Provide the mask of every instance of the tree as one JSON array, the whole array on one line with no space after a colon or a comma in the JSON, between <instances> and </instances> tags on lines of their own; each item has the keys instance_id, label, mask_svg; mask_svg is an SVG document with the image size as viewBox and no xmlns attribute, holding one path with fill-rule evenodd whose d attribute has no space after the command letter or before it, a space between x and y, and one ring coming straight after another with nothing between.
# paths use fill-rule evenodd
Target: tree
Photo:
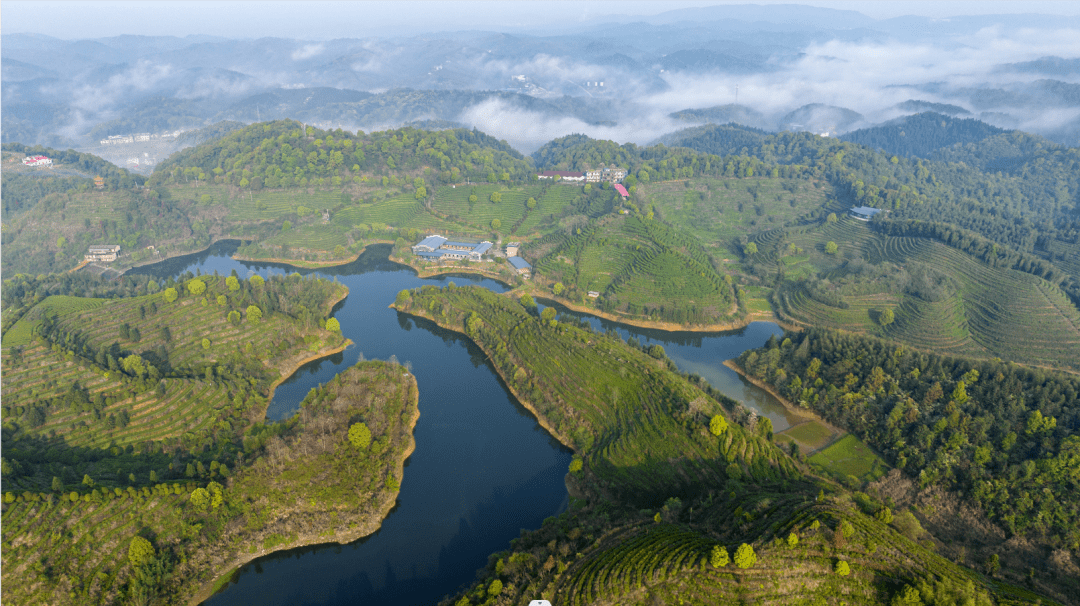
<instances>
[{"instance_id":1,"label":"tree","mask_svg":"<svg viewBox=\"0 0 1080 606\"><path fill-rule=\"evenodd\" d=\"M205 284L202 280L198 279L194 279L187 283L187 288L190 293L197 296L205 292L206 288Z\"/></svg>"},{"instance_id":2,"label":"tree","mask_svg":"<svg viewBox=\"0 0 1080 606\"><path fill-rule=\"evenodd\" d=\"M997 573L1000 569L1000 560L999 555L995 553L990 556L987 561L985 566L987 574L992 577L996 576Z\"/></svg>"},{"instance_id":3,"label":"tree","mask_svg":"<svg viewBox=\"0 0 1080 606\"><path fill-rule=\"evenodd\" d=\"M166 302L171 303L177 300L178 294L175 288L169 287L164 291L164 295Z\"/></svg>"},{"instance_id":4,"label":"tree","mask_svg":"<svg viewBox=\"0 0 1080 606\"><path fill-rule=\"evenodd\" d=\"M744 569L752 567L757 561L756 553L754 551L753 547L743 542L736 551L734 558L734 562L739 568Z\"/></svg>"},{"instance_id":5,"label":"tree","mask_svg":"<svg viewBox=\"0 0 1080 606\"><path fill-rule=\"evenodd\" d=\"M51 487L54 492L62 492L64 489L64 485L62 481L58 476L54 476L52 480Z\"/></svg>"},{"instance_id":6,"label":"tree","mask_svg":"<svg viewBox=\"0 0 1080 606\"><path fill-rule=\"evenodd\" d=\"M895 315L893 310L890 308L883 311L880 317L880 322L883 327L885 327L893 323L895 319Z\"/></svg>"},{"instance_id":7,"label":"tree","mask_svg":"<svg viewBox=\"0 0 1080 606\"><path fill-rule=\"evenodd\" d=\"M363 422L357 422L352 425L348 432L348 438L351 444L359 450L363 450L367 448L371 441L371 433L368 427Z\"/></svg>"},{"instance_id":8,"label":"tree","mask_svg":"<svg viewBox=\"0 0 1080 606\"><path fill-rule=\"evenodd\" d=\"M249 305L246 310L246 315L248 322L254 324L259 323L262 317L262 310L258 307L254 305Z\"/></svg>"},{"instance_id":9,"label":"tree","mask_svg":"<svg viewBox=\"0 0 1080 606\"><path fill-rule=\"evenodd\" d=\"M239 280L235 276L231 276L226 277L226 285L229 291L237 292L240 288Z\"/></svg>"},{"instance_id":10,"label":"tree","mask_svg":"<svg viewBox=\"0 0 1080 606\"><path fill-rule=\"evenodd\" d=\"M710 564L715 568L722 568L727 566L730 562L730 556L725 546L715 545L712 549L710 555Z\"/></svg>"},{"instance_id":11,"label":"tree","mask_svg":"<svg viewBox=\"0 0 1080 606\"><path fill-rule=\"evenodd\" d=\"M204 488L199 487L194 490L189 497L189 501L196 510L200 512L206 512L211 503L211 494Z\"/></svg>"},{"instance_id":12,"label":"tree","mask_svg":"<svg viewBox=\"0 0 1080 606\"><path fill-rule=\"evenodd\" d=\"M837 223L838 221L837 215L834 213L830 213L827 217L827 222L830 223Z\"/></svg>"},{"instance_id":13,"label":"tree","mask_svg":"<svg viewBox=\"0 0 1080 606\"><path fill-rule=\"evenodd\" d=\"M475 194L471 194L468 199L470 204L475 204L478 200L478 198Z\"/></svg>"},{"instance_id":14,"label":"tree","mask_svg":"<svg viewBox=\"0 0 1080 606\"><path fill-rule=\"evenodd\" d=\"M265 283L265 279L258 275L255 275L250 278L250 282L253 286L260 287Z\"/></svg>"},{"instance_id":15,"label":"tree","mask_svg":"<svg viewBox=\"0 0 1080 606\"><path fill-rule=\"evenodd\" d=\"M491 220L491 226L493 230L499 230L501 227L501 223L500 219L496 218L495 218Z\"/></svg>"},{"instance_id":16,"label":"tree","mask_svg":"<svg viewBox=\"0 0 1080 606\"><path fill-rule=\"evenodd\" d=\"M849 563L843 560L838 560L835 565L834 571L837 575L842 576L848 576L850 573L850 568Z\"/></svg>"},{"instance_id":17,"label":"tree","mask_svg":"<svg viewBox=\"0 0 1080 606\"><path fill-rule=\"evenodd\" d=\"M841 522L840 526L840 530L844 538L851 538L855 531L854 526L849 522L845 520Z\"/></svg>"},{"instance_id":18,"label":"tree","mask_svg":"<svg viewBox=\"0 0 1080 606\"><path fill-rule=\"evenodd\" d=\"M204 350L208 350L211 346L211 343L209 339L205 338L204 337L201 341L201 345Z\"/></svg>"},{"instance_id":19,"label":"tree","mask_svg":"<svg viewBox=\"0 0 1080 606\"><path fill-rule=\"evenodd\" d=\"M565 289L564 285L560 282L557 282L553 285L552 290L553 294L557 296L561 295Z\"/></svg>"},{"instance_id":20,"label":"tree","mask_svg":"<svg viewBox=\"0 0 1080 606\"><path fill-rule=\"evenodd\" d=\"M502 199L500 192L492 192L489 197L490 202L495 203L500 203Z\"/></svg>"},{"instance_id":21,"label":"tree","mask_svg":"<svg viewBox=\"0 0 1080 606\"><path fill-rule=\"evenodd\" d=\"M790 532L787 538L787 543L789 547L793 549L798 545L799 541L799 537L794 532Z\"/></svg>"},{"instance_id":22,"label":"tree","mask_svg":"<svg viewBox=\"0 0 1080 606\"><path fill-rule=\"evenodd\" d=\"M537 306L534 299L528 293L521 295L520 300L521 304L527 309L532 310L536 308Z\"/></svg>"},{"instance_id":23,"label":"tree","mask_svg":"<svg viewBox=\"0 0 1080 606\"><path fill-rule=\"evenodd\" d=\"M416 200L421 200L427 197L427 191L425 187L418 187L415 192L414 196Z\"/></svg>"},{"instance_id":24,"label":"tree","mask_svg":"<svg viewBox=\"0 0 1080 606\"><path fill-rule=\"evenodd\" d=\"M490 597L494 597L498 596L502 593L503 589L503 584L501 580L495 579L490 585L487 592Z\"/></svg>"},{"instance_id":25,"label":"tree","mask_svg":"<svg viewBox=\"0 0 1080 606\"><path fill-rule=\"evenodd\" d=\"M583 467L583 458L579 455L575 455L572 459L568 469L572 473L576 473L581 471Z\"/></svg>"},{"instance_id":26,"label":"tree","mask_svg":"<svg viewBox=\"0 0 1080 606\"><path fill-rule=\"evenodd\" d=\"M281 231L283 232L288 231L292 228L292 224L289 220L285 220L282 225Z\"/></svg>"},{"instance_id":27,"label":"tree","mask_svg":"<svg viewBox=\"0 0 1080 606\"><path fill-rule=\"evenodd\" d=\"M528 198L528 199L526 204L528 209L531 210L535 209L537 205L537 201L532 197Z\"/></svg>"},{"instance_id":28,"label":"tree","mask_svg":"<svg viewBox=\"0 0 1080 606\"><path fill-rule=\"evenodd\" d=\"M128 556L129 561L132 565L137 567L145 565L149 563L157 556L154 548L150 541L140 536L135 536L129 545Z\"/></svg>"},{"instance_id":29,"label":"tree","mask_svg":"<svg viewBox=\"0 0 1080 606\"><path fill-rule=\"evenodd\" d=\"M834 255L838 252L838 247L836 243L832 241L828 241L825 246L825 251L827 254Z\"/></svg>"},{"instance_id":30,"label":"tree","mask_svg":"<svg viewBox=\"0 0 1080 606\"><path fill-rule=\"evenodd\" d=\"M744 248L744 254L748 255L752 255L758 253L758 248L754 242L749 242Z\"/></svg>"},{"instance_id":31,"label":"tree","mask_svg":"<svg viewBox=\"0 0 1080 606\"><path fill-rule=\"evenodd\" d=\"M659 344L655 344L650 346L648 350L648 354L653 357L657 359L662 359L665 357L666 353L663 347Z\"/></svg>"},{"instance_id":32,"label":"tree","mask_svg":"<svg viewBox=\"0 0 1080 606\"><path fill-rule=\"evenodd\" d=\"M720 437L728 428L728 424L725 418L721 415L714 415L710 421L710 425L709 428L711 433L715 436Z\"/></svg>"},{"instance_id":33,"label":"tree","mask_svg":"<svg viewBox=\"0 0 1080 606\"><path fill-rule=\"evenodd\" d=\"M546 307L541 314L541 319L544 324L554 325L556 314L557 312L554 307Z\"/></svg>"},{"instance_id":34,"label":"tree","mask_svg":"<svg viewBox=\"0 0 1080 606\"><path fill-rule=\"evenodd\" d=\"M326 327L325 325L326 330L333 332L340 332L340 325L339 321L335 318L331 318L326 321Z\"/></svg>"}]
</instances>

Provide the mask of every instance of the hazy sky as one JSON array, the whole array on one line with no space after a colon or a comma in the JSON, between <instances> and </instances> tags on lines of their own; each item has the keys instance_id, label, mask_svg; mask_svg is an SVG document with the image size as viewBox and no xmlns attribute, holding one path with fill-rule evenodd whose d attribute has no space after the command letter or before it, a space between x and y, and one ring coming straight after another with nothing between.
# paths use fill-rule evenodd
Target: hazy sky
<instances>
[{"instance_id":1,"label":"hazy sky","mask_svg":"<svg viewBox=\"0 0 1080 606\"><path fill-rule=\"evenodd\" d=\"M587 22L606 15L649 15L680 8L727 4L748 4L744 2L719 2L678 0L661 2L636 0L499 2L491 1L377 1L367 2L163 1L145 2L131 1L75 2L4 0L0 9L0 33L37 33L65 39L99 38L123 34L170 35L206 34L234 38L254 38L269 36L310 39L324 39L466 29L508 30ZM758 0L757 4L801 4L856 11L877 19L913 14L934 17L977 14L1036 13L1080 16L1080 1L898 1L864 2L839 1L773 2Z\"/></svg>"}]
</instances>

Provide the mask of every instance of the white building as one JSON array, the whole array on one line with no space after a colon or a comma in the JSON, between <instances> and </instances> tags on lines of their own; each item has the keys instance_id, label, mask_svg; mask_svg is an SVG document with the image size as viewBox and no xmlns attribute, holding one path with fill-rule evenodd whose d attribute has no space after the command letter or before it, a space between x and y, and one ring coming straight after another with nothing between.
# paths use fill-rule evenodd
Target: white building
<instances>
[{"instance_id":1,"label":"white building","mask_svg":"<svg viewBox=\"0 0 1080 606\"><path fill-rule=\"evenodd\" d=\"M35 156L28 156L23 159L23 164L27 166L38 167L52 167L52 160L46 156L40 155Z\"/></svg>"}]
</instances>

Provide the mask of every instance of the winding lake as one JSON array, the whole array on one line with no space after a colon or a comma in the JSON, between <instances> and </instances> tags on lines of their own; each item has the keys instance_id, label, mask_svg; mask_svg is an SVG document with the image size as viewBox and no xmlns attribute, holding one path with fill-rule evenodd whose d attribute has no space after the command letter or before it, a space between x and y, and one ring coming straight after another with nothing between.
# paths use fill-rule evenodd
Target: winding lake
<instances>
[{"instance_id":1,"label":"winding lake","mask_svg":"<svg viewBox=\"0 0 1080 606\"><path fill-rule=\"evenodd\" d=\"M546 518L564 511L568 500L563 478L572 455L540 427L533 416L515 401L477 347L458 335L387 308L400 290L424 285L475 284L503 293L507 286L495 281L464 275L420 279L412 270L388 261L389 245L372 246L352 264L321 270L298 270L284 265L232 260L236 242L219 242L203 253L176 258L127 272L165 278L186 272L228 275L234 268L242 277L300 272L338 280L350 288L350 296L333 311L344 334L356 344L329 358L307 364L277 388L266 417L275 421L292 415L307 392L364 357L408 362L418 382L420 418L415 430L416 450L407 462L397 505L375 534L347 545L324 545L275 553L244 566L230 584L205 603L213 606L259 604L271 605L432 604L472 581L492 552L505 550L522 529L538 528ZM767 393L744 381L721 363L783 331L773 323L755 323L742 330L716 334L672 333L629 327L575 313L601 330L616 329L626 338L659 343L682 370L697 373L726 394L771 418L777 432L789 426L782 406Z\"/></svg>"}]
</instances>

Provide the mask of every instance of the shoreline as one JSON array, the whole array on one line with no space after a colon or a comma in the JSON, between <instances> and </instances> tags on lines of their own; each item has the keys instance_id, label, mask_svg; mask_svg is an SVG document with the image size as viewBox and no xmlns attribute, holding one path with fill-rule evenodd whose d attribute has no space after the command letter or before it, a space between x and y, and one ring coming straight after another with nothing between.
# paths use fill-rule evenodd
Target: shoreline
<instances>
[{"instance_id":1,"label":"shoreline","mask_svg":"<svg viewBox=\"0 0 1080 606\"><path fill-rule=\"evenodd\" d=\"M400 485L405 481L404 474L405 463L416 449L415 428L420 416L418 405L419 394L417 381L414 374L407 372L410 380L412 396L410 404L413 410L407 429L408 442L395 463L396 476L401 478L398 489L392 493L385 493L376 509L378 515L378 519L369 519L355 528L347 531L335 531L331 536L324 533L310 533L298 535L296 539L267 549L260 548L253 552L246 552L221 567L225 572L218 573L212 579L201 584L196 591L186 602L190 606L198 606L210 598L225 587L231 577L242 567L257 559L274 553L298 548L332 544L345 545L370 535L379 530L395 505L401 489Z\"/></svg>"},{"instance_id":2,"label":"shoreline","mask_svg":"<svg viewBox=\"0 0 1080 606\"><path fill-rule=\"evenodd\" d=\"M804 409L795 405L782 395L772 386L751 375L733 360L725 360L723 365L734 371L741 377L773 396L784 406L787 411L805 420L775 434L779 435L810 422L817 422L832 431L833 435L822 445L805 453L807 456L825 449L848 433L840 428L833 425L808 408Z\"/></svg>"},{"instance_id":3,"label":"shoreline","mask_svg":"<svg viewBox=\"0 0 1080 606\"><path fill-rule=\"evenodd\" d=\"M487 359L502 383L520 404L532 414L540 426L564 446L576 454L580 454L570 441L551 426L548 420L540 414L532 403L522 397L498 370L497 366L491 360L491 356L487 349L467 334L448 325L444 324L433 318L397 308L394 303L390 307L405 315L430 321L442 328L463 336L483 351Z\"/></svg>"}]
</instances>

